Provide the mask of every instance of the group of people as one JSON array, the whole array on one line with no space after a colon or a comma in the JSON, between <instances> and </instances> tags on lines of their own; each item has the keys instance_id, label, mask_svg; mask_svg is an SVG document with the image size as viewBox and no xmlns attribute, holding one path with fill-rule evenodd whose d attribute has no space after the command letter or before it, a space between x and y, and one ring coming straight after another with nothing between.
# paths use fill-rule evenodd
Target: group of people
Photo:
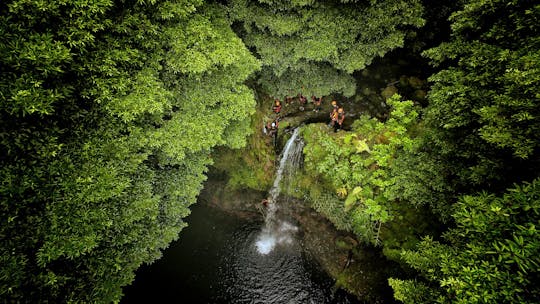
<instances>
[{"instance_id":1,"label":"group of people","mask_svg":"<svg viewBox=\"0 0 540 304\"><path fill-rule=\"evenodd\" d=\"M313 102L314 107L313 111L318 112L321 110L322 101L322 97L317 97L312 95L311 98L312 104ZM307 98L300 93L298 95L299 109L300 111L304 111L307 103ZM279 115L282 109L282 105L280 100L276 98L275 100L274 98L274 104L272 108L273 112ZM292 97L290 96L286 96L285 99L286 106L290 105L294 102Z\"/></svg>"},{"instance_id":2,"label":"group of people","mask_svg":"<svg viewBox=\"0 0 540 304\"><path fill-rule=\"evenodd\" d=\"M273 138L274 146L276 143L277 136L278 134L279 122L281 119L280 115L282 108L282 104L280 100L276 98L272 107L272 110L276 115L275 119L266 123L263 129L264 134L268 135L268 136ZM330 115L330 121L329 126L333 127L335 133L336 132L341 129L342 129L345 118L345 113L344 108L339 106L335 100L331 101L332 108ZM322 109L322 97L311 96L311 100L314 106L313 111L318 112ZM300 105L299 109L304 112L305 106L307 103L307 98L300 93L298 95L298 101ZM290 105L294 102L292 97L286 96L285 100L286 106Z\"/></svg>"},{"instance_id":3,"label":"group of people","mask_svg":"<svg viewBox=\"0 0 540 304\"><path fill-rule=\"evenodd\" d=\"M276 116L274 120L265 124L263 131L265 134L273 138L274 147L276 145L278 132L279 122L281 120L280 115L282 107L281 103L279 99L275 99L272 109ZM342 128L345 118L345 112L343 108L338 105L337 101L333 100L331 103L332 107L330 114L330 121L329 126L333 127L335 133ZM313 111L318 112L321 110L322 101L322 97L310 96L314 107ZM308 100L301 94L299 94L300 111L304 111L304 107ZM261 201L261 205L266 208L272 202L270 198L266 198ZM291 105L293 101L292 97L287 96L285 99L286 105Z\"/></svg>"}]
</instances>

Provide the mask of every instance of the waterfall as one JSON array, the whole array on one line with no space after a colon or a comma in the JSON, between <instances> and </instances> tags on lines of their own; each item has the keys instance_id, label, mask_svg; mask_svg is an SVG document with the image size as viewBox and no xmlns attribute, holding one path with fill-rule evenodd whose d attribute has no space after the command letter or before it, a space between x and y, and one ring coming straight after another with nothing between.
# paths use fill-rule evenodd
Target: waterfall
<instances>
[{"instance_id":1,"label":"waterfall","mask_svg":"<svg viewBox=\"0 0 540 304\"><path fill-rule=\"evenodd\" d=\"M296 232L299 228L287 222L277 219L277 213L278 207L277 203L281 190L281 182L285 174L292 175L299 166L302 158L302 150L304 145L302 141L298 139L299 128L296 128L293 132L291 137L287 142L283 150L273 185L269 192L269 201L265 218L265 225L257 240L256 244L258 252L262 254L269 254L277 244L283 244L292 243L292 232Z\"/></svg>"},{"instance_id":2,"label":"waterfall","mask_svg":"<svg viewBox=\"0 0 540 304\"><path fill-rule=\"evenodd\" d=\"M303 142L297 140L299 128L295 128L293 132L292 136L287 142L283 151L281 159L276 173L276 177L274 181L273 186L269 192L271 202L274 202L278 197L280 193L281 189L280 183L285 172L287 168L288 174L292 174L293 172L298 166L301 159L302 150L303 146Z\"/></svg>"}]
</instances>

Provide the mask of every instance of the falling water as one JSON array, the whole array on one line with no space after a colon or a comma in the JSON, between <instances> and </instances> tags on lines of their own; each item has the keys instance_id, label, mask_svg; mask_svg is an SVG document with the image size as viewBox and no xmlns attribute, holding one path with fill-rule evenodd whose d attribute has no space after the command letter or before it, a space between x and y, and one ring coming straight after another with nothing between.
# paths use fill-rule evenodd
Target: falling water
<instances>
[{"instance_id":1,"label":"falling water","mask_svg":"<svg viewBox=\"0 0 540 304\"><path fill-rule=\"evenodd\" d=\"M293 132L292 136L287 142L284 149L279 165L273 185L273 186L269 192L272 203L277 199L280 193L280 183L286 168L288 166L293 168L288 168L289 172L297 165L298 165L302 150L304 144L300 141L297 141L298 134L299 132L299 128L295 128Z\"/></svg>"},{"instance_id":2,"label":"falling water","mask_svg":"<svg viewBox=\"0 0 540 304\"><path fill-rule=\"evenodd\" d=\"M265 225L256 242L257 249L260 254L267 254L271 252L277 244L291 244L293 241L293 233L297 231L297 227L290 223L282 220L277 220L277 208L278 210L277 200L281 191L281 181L285 173L292 174L299 165L301 160L303 144L298 138L299 128L295 128L291 137L287 142L283 151L274 182L273 186L269 192L269 201L265 218Z\"/></svg>"}]
</instances>

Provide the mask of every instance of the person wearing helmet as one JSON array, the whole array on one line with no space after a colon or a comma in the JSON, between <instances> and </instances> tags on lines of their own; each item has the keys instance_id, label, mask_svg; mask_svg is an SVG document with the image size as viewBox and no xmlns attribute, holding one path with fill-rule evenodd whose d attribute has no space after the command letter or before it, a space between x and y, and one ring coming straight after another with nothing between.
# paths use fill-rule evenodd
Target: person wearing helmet
<instances>
[{"instance_id":1,"label":"person wearing helmet","mask_svg":"<svg viewBox=\"0 0 540 304\"><path fill-rule=\"evenodd\" d=\"M331 104L333 108L333 109L337 111L338 107L339 108L336 101L334 99L331 103Z\"/></svg>"},{"instance_id":2,"label":"person wearing helmet","mask_svg":"<svg viewBox=\"0 0 540 304\"><path fill-rule=\"evenodd\" d=\"M337 103L334 99L331 103L333 108L330 114L330 118L331 120L329 126L336 128L336 126L338 118L338 108Z\"/></svg>"},{"instance_id":3,"label":"person wearing helmet","mask_svg":"<svg viewBox=\"0 0 540 304\"><path fill-rule=\"evenodd\" d=\"M339 108L337 112L337 124L334 124L334 132L337 132L338 129L342 129L342 127L345 117L345 113L343 108Z\"/></svg>"},{"instance_id":4,"label":"person wearing helmet","mask_svg":"<svg viewBox=\"0 0 540 304\"><path fill-rule=\"evenodd\" d=\"M277 145L278 130L279 124L279 117L278 117L271 123L270 127L269 136L273 138L272 139L274 147Z\"/></svg>"},{"instance_id":5,"label":"person wearing helmet","mask_svg":"<svg viewBox=\"0 0 540 304\"><path fill-rule=\"evenodd\" d=\"M274 104L272 110L273 108L274 113L279 114L281 110L281 106L282 107L280 102L279 99L275 99Z\"/></svg>"},{"instance_id":6,"label":"person wearing helmet","mask_svg":"<svg viewBox=\"0 0 540 304\"><path fill-rule=\"evenodd\" d=\"M271 121L273 122L268 122L267 127L266 125L267 131L267 135L271 137L277 132L277 128L278 126L276 121Z\"/></svg>"}]
</instances>

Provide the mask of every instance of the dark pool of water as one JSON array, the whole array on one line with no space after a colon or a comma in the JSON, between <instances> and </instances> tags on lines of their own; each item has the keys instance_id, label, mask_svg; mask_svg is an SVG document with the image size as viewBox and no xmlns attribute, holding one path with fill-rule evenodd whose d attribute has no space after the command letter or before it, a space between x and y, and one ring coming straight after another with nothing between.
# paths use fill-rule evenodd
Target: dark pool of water
<instances>
[{"instance_id":1,"label":"dark pool of water","mask_svg":"<svg viewBox=\"0 0 540 304\"><path fill-rule=\"evenodd\" d=\"M289 244L277 247L267 255L260 254L255 244L261 231L262 221L241 219L203 204L197 204L188 219L189 226L181 232L179 240L173 243L164 253L163 257L151 265L142 267L138 272L134 283L124 288L124 296L122 303L297 303L359 303L354 297L341 290L333 290L333 280L324 273L316 262L307 257L298 239Z\"/></svg>"}]
</instances>

